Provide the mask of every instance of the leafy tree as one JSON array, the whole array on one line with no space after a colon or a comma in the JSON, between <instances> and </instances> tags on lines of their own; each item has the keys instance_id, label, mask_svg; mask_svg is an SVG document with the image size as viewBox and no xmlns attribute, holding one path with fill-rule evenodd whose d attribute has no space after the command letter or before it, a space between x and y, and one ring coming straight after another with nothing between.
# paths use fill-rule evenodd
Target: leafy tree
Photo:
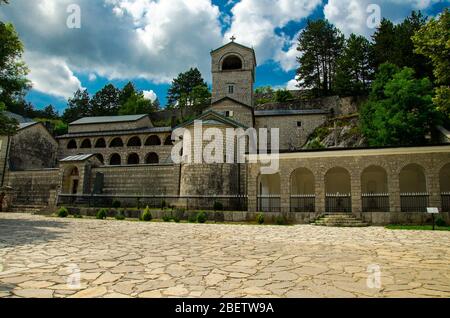
<instances>
[{"instance_id":1,"label":"leafy tree","mask_svg":"<svg viewBox=\"0 0 450 318\"><path fill-rule=\"evenodd\" d=\"M132 97L138 93L133 83L132 82L128 82L120 92L119 99L119 105L123 106L128 100L128 99Z\"/></svg>"},{"instance_id":2,"label":"leafy tree","mask_svg":"<svg viewBox=\"0 0 450 318\"><path fill-rule=\"evenodd\" d=\"M120 90L116 88L113 84L108 84L99 91L93 96L90 102L90 116L112 116L117 114L119 110L120 104L119 106L120 100Z\"/></svg>"},{"instance_id":3,"label":"leafy tree","mask_svg":"<svg viewBox=\"0 0 450 318\"><path fill-rule=\"evenodd\" d=\"M150 99L145 99L143 93L135 93L135 94L128 98L128 100L120 107L119 111L119 115L130 115L145 114L149 114L151 113L155 110Z\"/></svg>"},{"instance_id":4,"label":"leafy tree","mask_svg":"<svg viewBox=\"0 0 450 318\"><path fill-rule=\"evenodd\" d=\"M373 70L371 66L371 43L364 37L351 34L348 40L342 54L337 63L337 70L335 80L335 89L338 94L346 96L355 95L359 95L368 93L373 74Z\"/></svg>"},{"instance_id":5,"label":"leafy tree","mask_svg":"<svg viewBox=\"0 0 450 318\"><path fill-rule=\"evenodd\" d=\"M59 117L58 113L54 107L53 105L47 105L42 111L42 117L50 119L58 119Z\"/></svg>"},{"instance_id":6,"label":"leafy tree","mask_svg":"<svg viewBox=\"0 0 450 318\"><path fill-rule=\"evenodd\" d=\"M286 102L291 99L293 99L293 96L291 92L285 89L281 90L277 90L275 93L275 97L274 98L276 102Z\"/></svg>"},{"instance_id":7,"label":"leafy tree","mask_svg":"<svg viewBox=\"0 0 450 318\"><path fill-rule=\"evenodd\" d=\"M412 39L415 46L415 52L423 55L431 59L434 69L435 83L440 86L435 91L436 95L433 101L439 111L443 112L446 116L447 126L450 121L450 12L448 8L436 19L432 19L418 31Z\"/></svg>"},{"instance_id":8,"label":"leafy tree","mask_svg":"<svg viewBox=\"0 0 450 318\"><path fill-rule=\"evenodd\" d=\"M159 111L161 108L161 106L159 98L156 98L155 102L154 100L153 103L153 107L155 111Z\"/></svg>"},{"instance_id":9,"label":"leafy tree","mask_svg":"<svg viewBox=\"0 0 450 318\"><path fill-rule=\"evenodd\" d=\"M23 99L25 93L30 87L30 83L26 78L28 70L25 64L22 60L23 46L12 24L0 22L0 99L9 111L15 111L15 108L24 108Z\"/></svg>"},{"instance_id":10,"label":"leafy tree","mask_svg":"<svg viewBox=\"0 0 450 318\"><path fill-rule=\"evenodd\" d=\"M260 87L256 88L255 92L255 96L256 100L255 101L256 105L259 105L272 102L274 97L274 90L269 86L262 86L264 87Z\"/></svg>"},{"instance_id":11,"label":"leafy tree","mask_svg":"<svg viewBox=\"0 0 450 318\"><path fill-rule=\"evenodd\" d=\"M427 76L432 77L432 69L429 59L419 55L414 52L414 45L412 38L417 31L426 24L426 19L421 12L413 11L411 15L405 19L402 23L395 25L387 19L383 19L373 36L373 68L377 70L380 65L387 62L402 67L409 67L414 69L418 79Z\"/></svg>"},{"instance_id":12,"label":"leafy tree","mask_svg":"<svg viewBox=\"0 0 450 318\"><path fill-rule=\"evenodd\" d=\"M5 109L5 104L1 102L0 103L0 137L1 135L5 136L9 136L14 135L17 130L18 126L18 122L14 119L9 117L4 113Z\"/></svg>"},{"instance_id":13,"label":"leafy tree","mask_svg":"<svg viewBox=\"0 0 450 318\"><path fill-rule=\"evenodd\" d=\"M180 73L177 78L174 79L171 86L168 91L168 108L172 108L180 109L182 117L185 110L192 109L199 107L196 103L203 98L199 98L199 94L202 95L205 91L203 88L201 92L199 87L203 87L207 89L207 85L202 76L200 72L197 68L192 68L184 73Z\"/></svg>"},{"instance_id":14,"label":"leafy tree","mask_svg":"<svg viewBox=\"0 0 450 318\"><path fill-rule=\"evenodd\" d=\"M65 123L70 123L79 119L83 117L89 116L91 112L90 109L90 98L89 94L87 90L82 90L78 89L75 93L73 97L68 100L68 105L63 114L62 118Z\"/></svg>"},{"instance_id":15,"label":"leafy tree","mask_svg":"<svg viewBox=\"0 0 450 318\"><path fill-rule=\"evenodd\" d=\"M340 31L326 20L321 20L313 21L309 20L305 29L300 34L298 40L298 45L297 50L302 54L297 59L300 65L297 71L299 87L307 88L311 88L316 96L325 96L333 93L334 85L334 80L336 69L336 63L344 47L344 37Z\"/></svg>"},{"instance_id":16,"label":"leafy tree","mask_svg":"<svg viewBox=\"0 0 450 318\"><path fill-rule=\"evenodd\" d=\"M432 104L432 83L428 78L416 79L414 70L406 67L400 70L395 65L387 64L381 64L378 74L372 86L372 91L368 102L362 107L361 114L361 128L369 143L372 146L405 145L417 145L426 143L426 136L432 132L435 126L439 122L439 118Z\"/></svg>"}]
</instances>

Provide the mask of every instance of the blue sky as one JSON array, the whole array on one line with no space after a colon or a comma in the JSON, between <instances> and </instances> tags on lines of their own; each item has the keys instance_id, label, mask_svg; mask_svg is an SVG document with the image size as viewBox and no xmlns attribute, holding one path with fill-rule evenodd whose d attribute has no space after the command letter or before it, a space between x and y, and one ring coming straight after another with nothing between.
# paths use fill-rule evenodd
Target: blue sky
<instances>
[{"instance_id":1,"label":"blue sky","mask_svg":"<svg viewBox=\"0 0 450 318\"><path fill-rule=\"evenodd\" d=\"M295 83L296 56L295 39L308 19L327 18L347 35L353 32L369 38L375 29L367 25L367 17L374 12L369 10L371 4L377 4L381 16L399 22L416 8L433 17L450 4L449 0L211 0L13 0L10 5L0 7L0 20L14 23L25 46L24 59L31 71L29 76L34 86L26 98L38 108L53 104L61 112L65 109L67 100L77 88L86 88L92 94L110 82L120 88L130 80L151 99L158 97L164 106L166 101L166 94L172 78L191 67L198 67L209 84L211 77L209 51L227 42L232 35L237 36L237 42L253 47L256 51L258 62L256 87L269 85L278 88L285 87L292 88ZM78 10L73 11L73 3L79 8L81 28L68 28L67 20L77 16Z\"/></svg>"}]
</instances>

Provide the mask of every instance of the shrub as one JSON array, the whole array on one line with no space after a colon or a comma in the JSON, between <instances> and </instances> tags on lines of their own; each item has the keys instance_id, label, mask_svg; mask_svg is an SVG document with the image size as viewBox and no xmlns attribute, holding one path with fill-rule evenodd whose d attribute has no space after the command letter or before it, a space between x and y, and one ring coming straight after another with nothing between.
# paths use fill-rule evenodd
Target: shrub
<instances>
[{"instance_id":1,"label":"shrub","mask_svg":"<svg viewBox=\"0 0 450 318\"><path fill-rule=\"evenodd\" d=\"M121 210L119 210L116 215L115 218L117 220L125 220L126 217L125 216L123 211Z\"/></svg>"},{"instance_id":2,"label":"shrub","mask_svg":"<svg viewBox=\"0 0 450 318\"><path fill-rule=\"evenodd\" d=\"M213 206L214 211L223 211L224 207L222 203L217 201L214 204L214 208Z\"/></svg>"},{"instance_id":3,"label":"shrub","mask_svg":"<svg viewBox=\"0 0 450 318\"><path fill-rule=\"evenodd\" d=\"M172 218L168 215L166 214L165 216L164 214L162 218L164 222L170 222Z\"/></svg>"},{"instance_id":4,"label":"shrub","mask_svg":"<svg viewBox=\"0 0 450 318\"><path fill-rule=\"evenodd\" d=\"M62 207L57 211L57 216L61 218L66 218L69 214L68 210L66 209L68 208Z\"/></svg>"},{"instance_id":5,"label":"shrub","mask_svg":"<svg viewBox=\"0 0 450 318\"><path fill-rule=\"evenodd\" d=\"M84 217L80 214L78 213L72 216L77 219L81 219Z\"/></svg>"},{"instance_id":6,"label":"shrub","mask_svg":"<svg viewBox=\"0 0 450 318\"><path fill-rule=\"evenodd\" d=\"M287 221L285 217L281 215L280 215L276 217L275 221L276 225L287 225Z\"/></svg>"},{"instance_id":7,"label":"shrub","mask_svg":"<svg viewBox=\"0 0 450 318\"><path fill-rule=\"evenodd\" d=\"M180 223L180 218L177 216L176 215L173 219L174 222L176 223Z\"/></svg>"},{"instance_id":8,"label":"shrub","mask_svg":"<svg viewBox=\"0 0 450 318\"><path fill-rule=\"evenodd\" d=\"M202 224L207 222L208 217L206 212L200 212L199 214L198 212L197 218L197 222Z\"/></svg>"},{"instance_id":9,"label":"shrub","mask_svg":"<svg viewBox=\"0 0 450 318\"><path fill-rule=\"evenodd\" d=\"M188 220L189 223L196 223L197 221L197 213L191 213L193 214L189 215Z\"/></svg>"},{"instance_id":10,"label":"shrub","mask_svg":"<svg viewBox=\"0 0 450 318\"><path fill-rule=\"evenodd\" d=\"M109 209L104 208L100 209L97 213L96 218L100 220L103 220L107 218L108 210Z\"/></svg>"},{"instance_id":11,"label":"shrub","mask_svg":"<svg viewBox=\"0 0 450 318\"><path fill-rule=\"evenodd\" d=\"M165 209L167 206L167 204L165 200L162 200L161 205L161 209Z\"/></svg>"},{"instance_id":12,"label":"shrub","mask_svg":"<svg viewBox=\"0 0 450 318\"><path fill-rule=\"evenodd\" d=\"M144 211L141 218L142 221L149 222L153 219L153 217L150 211L150 208L147 206Z\"/></svg>"},{"instance_id":13,"label":"shrub","mask_svg":"<svg viewBox=\"0 0 450 318\"><path fill-rule=\"evenodd\" d=\"M264 224L265 220L265 218L264 214L261 213L257 215L256 218L256 222L260 225Z\"/></svg>"},{"instance_id":14,"label":"shrub","mask_svg":"<svg viewBox=\"0 0 450 318\"><path fill-rule=\"evenodd\" d=\"M440 227L443 227L447 225L444 219L440 217L436 220L435 224Z\"/></svg>"},{"instance_id":15,"label":"shrub","mask_svg":"<svg viewBox=\"0 0 450 318\"><path fill-rule=\"evenodd\" d=\"M175 217L179 219L179 220L184 219L185 215L185 209L183 208L179 208L175 210Z\"/></svg>"},{"instance_id":16,"label":"shrub","mask_svg":"<svg viewBox=\"0 0 450 318\"><path fill-rule=\"evenodd\" d=\"M117 209L121 207L121 202L118 200L113 200L112 205L113 208Z\"/></svg>"}]
</instances>

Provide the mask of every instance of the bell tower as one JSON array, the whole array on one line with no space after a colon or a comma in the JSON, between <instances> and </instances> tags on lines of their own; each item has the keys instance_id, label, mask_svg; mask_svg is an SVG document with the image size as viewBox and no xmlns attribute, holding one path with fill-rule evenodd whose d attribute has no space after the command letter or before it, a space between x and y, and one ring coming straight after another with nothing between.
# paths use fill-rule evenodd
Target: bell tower
<instances>
[{"instance_id":1,"label":"bell tower","mask_svg":"<svg viewBox=\"0 0 450 318\"><path fill-rule=\"evenodd\" d=\"M234 36L229 43L211 52L212 62L212 79L213 83L212 92L212 104L227 97L246 105L252 107L254 106L254 95L255 69L257 65L256 60L255 53L253 49L234 42L235 38Z\"/></svg>"}]
</instances>

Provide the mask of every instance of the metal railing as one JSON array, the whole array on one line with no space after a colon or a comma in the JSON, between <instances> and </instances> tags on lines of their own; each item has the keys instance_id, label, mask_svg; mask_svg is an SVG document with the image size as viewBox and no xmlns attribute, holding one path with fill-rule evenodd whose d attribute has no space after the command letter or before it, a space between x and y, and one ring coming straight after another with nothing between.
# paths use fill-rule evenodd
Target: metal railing
<instances>
[{"instance_id":1,"label":"metal railing","mask_svg":"<svg viewBox=\"0 0 450 318\"><path fill-rule=\"evenodd\" d=\"M292 212L315 212L315 195L313 194L311 195L291 195L290 206L291 213Z\"/></svg>"},{"instance_id":2,"label":"metal railing","mask_svg":"<svg viewBox=\"0 0 450 318\"><path fill-rule=\"evenodd\" d=\"M444 192L442 193L441 194L441 200L442 208L442 212L450 212L450 192Z\"/></svg>"},{"instance_id":3,"label":"metal railing","mask_svg":"<svg viewBox=\"0 0 450 318\"><path fill-rule=\"evenodd\" d=\"M220 203L224 210L229 211L246 211L248 199L246 195L203 196L192 196L138 195L79 195L59 194L57 204L60 206L74 206L97 207L112 207L114 201L120 201L121 207L138 208L138 209L147 207L152 208L168 208L174 206L184 206L189 210L214 210L216 203Z\"/></svg>"},{"instance_id":4,"label":"metal railing","mask_svg":"<svg viewBox=\"0 0 450 318\"><path fill-rule=\"evenodd\" d=\"M362 196L362 212L390 212L389 194L387 193L363 193Z\"/></svg>"},{"instance_id":5,"label":"metal railing","mask_svg":"<svg viewBox=\"0 0 450 318\"><path fill-rule=\"evenodd\" d=\"M259 195L257 198L258 207L258 211L261 212L280 212L281 210L281 196L277 195Z\"/></svg>"},{"instance_id":6,"label":"metal railing","mask_svg":"<svg viewBox=\"0 0 450 318\"><path fill-rule=\"evenodd\" d=\"M329 213L336 213L341 212L348 213L352 212L352 208L351 195L349 194L343 194L338 193L334 194L326 194L326 212Z\"/></svg>"},{"instance_id":7,"label":"metal railing","mask_svg":"<svg viewBox=\"0 0 450 318\"><path fill-rule=\"evenodd\" d=\"M429 207L429 193L401 193L400 195L401 207L401 212L427 212L427 207Z\"/></svg>"}]
</instances>

